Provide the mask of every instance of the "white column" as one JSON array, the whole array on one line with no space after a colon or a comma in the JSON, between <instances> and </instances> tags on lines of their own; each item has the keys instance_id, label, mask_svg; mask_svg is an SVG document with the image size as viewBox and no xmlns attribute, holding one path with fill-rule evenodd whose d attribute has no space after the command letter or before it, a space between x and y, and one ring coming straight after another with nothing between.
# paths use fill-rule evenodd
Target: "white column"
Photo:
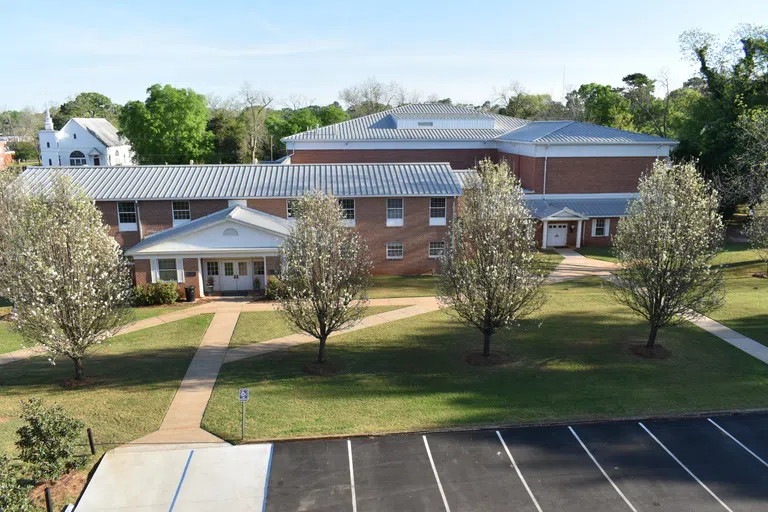
<instances>
[{"instance_id":1,"label":"white column","mask_svg":"<svg viewBox=\"0 0 768 512\"><path fill-rule=\"evenodd\" d=\"M583 220L579 220L578 222L577 220L577 231L576 248L581 248L582 228Z\"/></svg>"},{"instance_id":2,"label":"white column","mask_svg":"<svg viewBox=\"0 0 768 512\"><path fill-rule=\"evenodd\" d=\"M198 270L198 279L199 293L201 298L205 297L204 288L204 282L202 270L202 258L197 258Z\"/></svg>"},{"instance_id":3,"label":"white column","mask_svg":"<svg viewBox=\"0 0 768 512\"><path fill-rule=\"evenodd\" d=\"M266 294L267 287L268 281L267 259L267 258L268 257L264 256L263 255L264 271L264 293Z\"/></svg>"},{"instance_id":4,"label":"white column","mask_svg":"<svg viewBox=\"0 0 768 512\"><path fill-rule=\"evenodd\" d=\"M548 225L548 221L544 220L546 221L543 221L543 227L542 242L541 246L543 250L547 247L547 237Z\"/></svg>"}]
</instances>

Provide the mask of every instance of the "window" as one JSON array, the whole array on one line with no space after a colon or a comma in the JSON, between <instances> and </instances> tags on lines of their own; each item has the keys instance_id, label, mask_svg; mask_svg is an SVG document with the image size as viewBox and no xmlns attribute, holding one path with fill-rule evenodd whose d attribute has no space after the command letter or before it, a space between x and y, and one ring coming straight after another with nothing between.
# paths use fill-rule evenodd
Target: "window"
<instances>
[{"instance_id":1,"label":"window","mask_svg":"<svg viewBox=\"0 0 768 512\"><path fill-rule=\"evenodd\" d=\"M135 203L125 202L117 203L119 231L137 231L137 220L136 207Z\"/></svg>"},{"instance_id":2,"label":"window","mask_svg":"<svg viewBox=\"0 0 768 512\"><path fill-rule=\"evenodd\" d=\"M228 228L223 231L223 235L226 236L239 236L239 234L237 230L233 228Z\"/></svg>"},{"instance_id":3,"label":"window","mask_svg":"<svg viewBox=\"0 0 768 512\"><path fill-rule=\"evenodd\" d=\"M78 151L73 151L70 155L70 166L86 166L86 160L85 156L82 152Z\"/></svg>"},{"instance_id":4,"label":"window","mask_svg":"<svg viewBox=\"0 0 768 512\"><path fill-rule=\"evenodd\" d=\"M93 158L93 162L94 166L100 166L100 157L98 156L94 156Z\"/></svg>"},{"instance_id":5,"label":"window","mask_svg":"<svg viewBox=\"0 0 768 512\"><path fill-rule=\"evenodd\" d=\"M191 216L190 203L187 201L173 201L172 204L173 224L174 226L188 222L191 220Z\"/></svg>"},{"instance_id":6,"label":"window","mask_svg":"<svg viewBox=\"0 0 768 512\"><path fill-rule=\"evenodd\" d=\"M49 162L49 166L52 166L52 160L50 159L47 161Z\"/></svg>"},{"instance_id":7,"label":"window","mask_svg":"<svg viewBox=\"0 0 768 512\"><path fill-rule=\"evenodd\" d=\"M234 276L234 266L233 262L225 262L224 265L224 275L227 276Z\"/></svg>"},{"instance_id":8,"label":"window","mask_svg":"<svg viewBox=\"0 0 768 512\"><path fill-rule=\"evenodd\" d=\"M176 282L178 278L176 266L176 259L158 259L158 276L160 280L165 281L171 281Z\"/></svg>"},{"instance_id":9,"label":"window","mask_svg":"<svg viewBox=\"0 0 768 512\"><path fill-rule=\"evenodd\" d=\"M429 242L429 258L438 258L444 255L445 243L443 240L438 242Z\"/></svg>"},{"instance_id":10,"label":"window","mask_svg":"<svg viewBox=\"0 0 768 512\"><path fill-rule=\"evenodd\" d=\"M418 127L431 127L433 126L433 122L431 121L421 121L417 123Z\"/></svg>"},{"instance_id":11,"label":"window","mask_svg":"<svg viewBox=\"0 0 768 512\"><path fill-rule=\"evenodd\" d=\"M294 211L296 203L296 200L295 200L290 199L286 201L287 214L287 218L291 219L294 218Z\"/></svg>"},{"instance_id":12,"label":"window","mask_svg":"<svg viewBox=\"0 0 768 512\"><path fill-rule=\"evenodd\" d=\"M265 270L264 261L262 260L257 260L259 261L254 261L254 275L260 276L265 275Z\"/></svg>"},{"instance_id":13,"label":"window","mask_svg":"<svg viewBox=\"0 0 768 512\"><path fill-rule=\"evenodd\" d=\"M430 220L429 224L432 226L441 226L446 225L446 198L430 198Z\"/></svg>"},{"instance_id":14,"label":"window","mask_svg":"<svg viewBox=\"0 0 768 512\"><path fill-rule=\"evenodd\" d=\"M354 199L340 199L339 204L343 212L343 216L348 226L355 226L355 204Z\"/></svg>"},{"instance_id":15,"label":"window","mask_svg":"<svg viewBox=\"0 0 768 512\"><path fill-rule=\"evenodd\" d=\"M386 255L387 259L403 259L404 253L404 247L402 242L391 242L386 244Z\"/></svg>"},{"instance_id":16,"label":"window","mask_svg":"<svg viewBox=\"0 0 768 512\"><path fill-rule=\"evenodd\" d=\"M46 142L46 147L49 148L50 148L50 142Z\"/></svg>"},{"instance_id":17,"label":"window","mask_svg":"<svg viewBox=\"0 0 768 512\"><path fill-rule=\"evenodd\" d=\"M115 156L119 156L119 150L116 150L115 152Z\"/></svg>"},{"instance_id":18,"label":"window","mask_svg":"<svg viewBox=\"0 0 768 512\"><path fill-rule=\"evenodd\" d=\"M239 263L238 261L238 275L241 276L247 276L248 274L248 263L244 261L240 261Z\"/></svg>"},{"instance_id":19,"label":"window","mask_svg":"<svg viewBox=\"0 0 768 512\"><path fill-rule=\"evenodd\" d=\"M386 226L403 226L404 212L404 203L402 198L386 199Z\"/></svg>"},{"instance_id":20,"label":"window","mask_svg":"<svg viewBox=\"0 0 768 512\"><path fill-rule=\"evenodd\" d=\"M219 274L219 263L216 261L208 261L207 264L207 275L210 276L218 276Z\"/></svg>"},{"instance_id":21,"label":"window","mask_svg":"<svg viewBox=\"0 0 768 512\"><path fill-rule=\"evenodd\" d=\"M77 139L77 135L75 132L73 135L74 140L75 139Z\"/></svg>"},{"instance_id":22,"label":"window","mask_svg":"<svg viewBox=\"0 0 768 512\"><path fill-rule=\"evenodd\" d=\"M610 219L599 218L597 219L593 219L592 224L592 237L603 237L609 235Z\"/></svg>"}]
</instances>

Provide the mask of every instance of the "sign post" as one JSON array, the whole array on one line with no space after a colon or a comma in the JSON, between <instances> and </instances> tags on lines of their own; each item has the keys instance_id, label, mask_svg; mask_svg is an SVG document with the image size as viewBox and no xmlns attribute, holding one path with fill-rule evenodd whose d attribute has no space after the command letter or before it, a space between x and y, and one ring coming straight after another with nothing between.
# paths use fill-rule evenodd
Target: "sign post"
<instances>
[{"instance_id":1,"label":"sign post","mask_svg":"<svg viewBox=\"0 0 768 512\"><path fill-rule=\"evenodd\" d=\"M241 442L244 438L245 426L245 404L249 399L249 389L245 388L241 388L239 391L239 399L241 403L242 409L242 415L241 438Z\"/></svg>"}]
</instances>

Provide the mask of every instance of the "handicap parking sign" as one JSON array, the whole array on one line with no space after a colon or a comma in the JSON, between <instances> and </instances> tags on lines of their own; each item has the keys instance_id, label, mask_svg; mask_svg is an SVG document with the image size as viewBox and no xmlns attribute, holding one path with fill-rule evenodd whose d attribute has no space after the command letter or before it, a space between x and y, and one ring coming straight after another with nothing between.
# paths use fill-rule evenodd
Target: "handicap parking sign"
<instances>
[{"instance_id":1,"label":"handicap parking sign","mask_svg":"<svg viewBox=\"0 0 768 512\"><path fill-rule=\"evenodd\" d=\"M239 400L242 402L247 402L249 399L249 389L245 388L239 390Z\"/></svg>"}]
</instances>

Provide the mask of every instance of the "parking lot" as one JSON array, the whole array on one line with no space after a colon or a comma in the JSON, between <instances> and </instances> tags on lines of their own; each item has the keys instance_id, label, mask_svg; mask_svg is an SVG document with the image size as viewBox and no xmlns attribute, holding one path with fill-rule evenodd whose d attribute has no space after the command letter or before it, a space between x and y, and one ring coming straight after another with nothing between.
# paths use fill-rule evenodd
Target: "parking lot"
<instances>
[{"instance_id":1,"label":"parking lot","mask_svg":"<svg viewBox=\"0 0 768 512\"><path fill-rule=\"evenodd\" d=\"M532 427L480 431L275 443L267 489L266 510L272 512L295 511L496 511L646 511L768 511L768 413L678 420L634 421L566 426Z\"/></svg>"}]
</instances>

